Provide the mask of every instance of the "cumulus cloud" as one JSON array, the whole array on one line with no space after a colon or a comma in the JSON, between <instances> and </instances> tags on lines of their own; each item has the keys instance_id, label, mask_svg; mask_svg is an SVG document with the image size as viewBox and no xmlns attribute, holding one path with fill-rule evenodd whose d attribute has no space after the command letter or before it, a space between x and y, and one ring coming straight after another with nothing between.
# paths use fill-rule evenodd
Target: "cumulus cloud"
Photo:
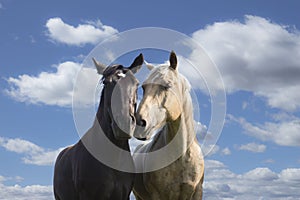
<instances>
[{"instance_id":1,"label":"cumulus cloud","mask_svg":"<svg viewBox=\"0 0 300 200\"><path fill-rule=\"evenodd\" d=\"M300 169L298 168L289 168L284 170L280 173L280 175L281 179L285 181L285 182L298 183L299 183L300 179Z\"/></svg>"},{"instance_id":2,"label":"cumulus cloud","mask_svg":"<svg viewBox=\"0 0 300 200\"><path fill-rule=\"evenodd\" d=\"M191 36L201 44L218 67L220 71L228 92L241 91L249 91L267 100L269 106L291 111L297 111L300 107L300 92L296 92L300 90L300 62L298 58L300 57L300 35L299 31L292 27L281 25L261 17L246 15L244 22L236 21L217 22L193 33ZM207 81L213 83L216 77L208 67L201 65L202 70L206 75ZM189 58L195 63L200 62L202 57L199 50L195 49ZM215 87L219 87L218 83L215 83Z\"/></svg>"},{"instance_id":3,"label":"cumulus cloud","mask_svg":"<svg viewBox=\"0 0 300 200\"><path fill-rule=\"evenodd\" d=\"M34 104L38 104L55 105L65 107L70 107L72 104L73 90L77 75L79 71L84 74L86 79L85 81L88 86L82 95L78 95L79 99L75 99L85 105L93 105L95 99L86 99L86 93L95 94L95 85L90 85L95 83L99 79L99 75L97 74L95 69L89 68L81 68L80 64L73 62L67 61L54 66L55 72L42 72L36 76L24 74L17 77L9 77L7 81L10 87L4 92L14 99L18 101L23 102Z\"/></svg>"},{"instance_id":4,"label":"cumulus cloud","mask_svg":"<svg viewBox=\"0 0 300 200\"><path fill-rule=\"evenodd\" d=\"M51 150L45 149L29 141L18 138L13 139L9 139L1 137L0 138L0 145L8 151L13 152L24 155L24 157L22 157L22 161L26 164L41 165L39 166L49 165L53 165L57 156L59 153L63 148L60 148L56 150Z\"/></svg>"},{"instance_id":5,"label":"cumulus cloud","mask_svg":"<svg viewBox=\"0 0 300 200\"><path fill-rule=\"evenodd\" d=\"M52 186L34 185L30 185L23 187L17 184L12 186L5 185L1 179L0 180L0 198L4 200L16 199L21 200L35 199L36 200L47 200L54 199L52 190Z\"/></svg>"},{"instance_id":6,"label":"cumulus cloud","mask_svg":"<svg viewBox=\"0 0 300 200\"><path fill-rule=\"evenodd\" d=\"M254 143L250 143L242 145L238 148L241 150L243 150L252 152L257 153L261 153L265 151L266 149L266 145Z\"/></svg>"},{"instance_id":7,"label":"cumulus cloud","mask_svg":"<svg viewBox=\"0 0 300 200\"><path fill-rule=\"evenodd\" d=\"M224 163L216 160L206 160L205 163L206 166L204 184L204 198L209 200L214 199L273 199L277 200L286 199L299 199L300 197L299 191L300 177L300 168L287 168L278 173L274 172L268 168L256 168L242 174L238 174L231 171L228 168ZM35 185L21 186L17 184L12 186L4 185L5 181L9 178L0 175L0 193L2 199L15 199L26 200L28 199L45 200L53 199L53 195L52 186ZM134 199L133 194L130 199Z\"/></svg>"},{"instance_id":8,"label":"cumulus cloud","mask_svg":"<svg viewBox=\"0 0 300 200\"><path fill-rule=\"evenodd\" d=\"M243 174L238 174L234 173L227 168L222 162L214 160L208 160L205 162L206 166L204 186L204 199L274 199L299 199L300 195L299 190L300 178L299 174L300 170L299 168L291 168L283 169L281 172L277 173L274 172L268 168L256 168L247 172Z\"/></svg>"},{"instance_id":9,"label":"cumulus cloud","mask_svg":"<svg viewBox=\"0 0 300 200\"><path fill-rule=\"evenodd\" d=\"M73 26L66 23L60 18L56 17L57 18L51 18L47 21L46 26L48 30L47 35L53 40L57 42L64 43L70 45L76 45L78 46L86 44L96 44L108 37L114 34L118 33L118 30L110 26L102 24L99 20L95 22L89 21L84 24L80 24L76 27Z\"/></svg>"},{"instance_id":10,"label":"cumulus cloud","mask_svg":"<svg viewBox=\"0 0 300 200\"><path fill-rule=\"evenodd\" d=\"M245 133L249 135L259 139L263 141L271 141L279 145L284 146L300 146L300 118L298 118L294 116L292 121L291 119L287 121L286 120L271 122L266 122L262 124L258 124L256 125L249 122L245 119L241 117L240 118L234 117L235 116L229 114L228 116L229 120L236 122L241 125Z\"/></svg>"},{"instance_id":11,"label":"cumulus cloud","mask_svg":"<svg viewBox=\"0 0 300 200\"><path fill-rule=\"evenodd\" d=\"M274 172L273 173L270 169L266 168L256 168L248 172L243 175L243 178L253 180L262 179L266 180L270 180L270 181L278 179L278 175Z\"/></svg>"}]
</instances>

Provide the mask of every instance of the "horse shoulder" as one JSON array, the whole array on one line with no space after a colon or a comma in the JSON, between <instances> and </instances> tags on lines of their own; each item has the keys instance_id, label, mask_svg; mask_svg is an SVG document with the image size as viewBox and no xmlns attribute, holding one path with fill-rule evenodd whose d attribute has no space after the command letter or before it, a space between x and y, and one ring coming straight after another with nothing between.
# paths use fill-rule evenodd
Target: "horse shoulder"
<instances>
[{"instance_id":1,"label":"horse shoulder","mask_svg":"<svg viewBox=\"0 0 300 200\"><path fill-rule=\"evenodd\" d=\"M57 157L56 162L55 162L53 186L54 192L56 199L76 199L76 191L73 183L72 176L72 165L70 157L70 151L73 147L73 145L62 150Z\"/></svg>"},{"instance_id":2,"label":"horse shoulder","mask_svg":"<svg viewBox=\"0 0 300 200\"><path fill-rule=\"evenodd\" d=\"M55 175L59 176L60 177L64 177L70 173L66 173L66 172L70 172L69 168L71 167L70 156L70 151L73 147L74 146L69 146L62 150L58 155L56 159L55 166Z\"/></svg>"},{"instance_id":3,"label":"horse shoulder","mask_svg":"<svg viewBox=\"0 0 300 200\"><path fill-rule=\"evenodd\" d=\"M167 196L171 194L175 199L182 198L186 199L181 195L188 195L188 196L192 195L196 188L199 183L202 184L201 181L203 179L204 171L204 163L200 148L192 143L190 147L185 154L168 166L159 170L144 174L144 179L145 186L149 191L153 191L158 190L161 196ZM158 189L154 188L160 188Z\"/></svg>"}]
</instances>

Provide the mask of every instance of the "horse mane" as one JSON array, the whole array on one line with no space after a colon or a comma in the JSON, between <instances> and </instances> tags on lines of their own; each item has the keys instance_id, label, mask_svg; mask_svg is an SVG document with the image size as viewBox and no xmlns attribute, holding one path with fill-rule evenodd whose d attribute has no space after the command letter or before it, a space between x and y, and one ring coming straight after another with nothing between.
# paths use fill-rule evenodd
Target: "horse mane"
<instances>
[{"instance_id":1,"label":"horse mane","mask_svg":"<svg viewBox=\"0 0 300 200\"><path fill-rule=\"evenodd\" d=\"M184 86L183 89L185 91L186 91L190 92L191 88L191 84L190 83L186 78L186 76L185 78L182 74L178 74L180 75L180 79L182 83L181 85Z\"/></svg>"},{"instance_id":2,"label":"horse mane","mask_svg":"<svg viewBox=\"0 0 300 200\"><path fill-rule=\"evenodd\" d=\"M169 86L172 82L176 81L176 77L170 76L169 78L167 75L168 70L172 70L174 69L169 69L169 65L162 64L155 68L151 70L150 74L149 74L147 79L146 80L143 84L157 84L165 86Z\"/></svg>"},{"instance_id":3,"label":"horse mane","mask_svg":"<svg viewBox=\"0 0 300 200\"><path fill-rule=\"evenodd\" d=\"M175 70L171 68L170 69L169 64L162 64L158 66L151 70L150 74L148 76L147 81L142 84L146 84L153 83L164 85L167 86L171 83L175 81L180 81L181 83L179 84L183 86L182 91L182 95L186 91L190 92L191 88L191 86L189 82L182 74L178 72L178 77L175 76L175 74L171 76L167 76L169 70L173 70L173 71Z\"/></svg>"}]
</instances>

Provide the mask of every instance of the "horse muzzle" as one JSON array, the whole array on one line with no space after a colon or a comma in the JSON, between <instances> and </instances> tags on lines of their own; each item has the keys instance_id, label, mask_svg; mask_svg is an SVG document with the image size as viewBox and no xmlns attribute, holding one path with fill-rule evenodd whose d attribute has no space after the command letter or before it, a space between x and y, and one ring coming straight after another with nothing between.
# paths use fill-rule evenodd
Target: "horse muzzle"
<instances>
[{"instance_id":1,"label":"horse muzzle","mask_svg":"<svg viewBox=\"0 0 300 200\"><path fill-rule=\"evenodd\" d=\"M121 118L118 118L113 121L112 126L114 134L116 138L117 139L119 139L124 140L129 139L133 137L136 126L136 124L135 117L131 115L128 117L126 117L126 119L121 120Z\"/></svg>"}]
</instances>

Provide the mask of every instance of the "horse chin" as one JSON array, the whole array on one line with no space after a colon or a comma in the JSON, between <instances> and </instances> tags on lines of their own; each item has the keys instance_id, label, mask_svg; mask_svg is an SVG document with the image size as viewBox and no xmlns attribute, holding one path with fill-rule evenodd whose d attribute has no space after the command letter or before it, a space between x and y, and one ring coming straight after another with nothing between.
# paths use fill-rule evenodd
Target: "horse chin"
<instances>
[{"instance_id":1,"label":"horse chin","mask_svg":"<svg viewBox=\"0 0 300 200\"><path fill-rule=\"evenodd\" d=\"M119 140L128 140L132 138L135 128L135 123L134 125L132 124L129 125L128 131L122 130L115 122L114 124L113 122L112 127L114 134L115 138Z\"/></svg>"},{"instance_id":2,"label":"horse chin","mask_svg":"<svg viewBox=\"0 0 300 200\"><path fill-rule=\"evenodd\" d=\"M146 140L146 139L142 134L144 131L144 127L138 126L136 126L133 136L137 139L140 140Z\"/></svg>"},{"instance_id":3,"label":"horse chin","mask_svg":"<svg viewBox=\"0 0 300 200\"><path fill-rule=\"evenodd\" d=\"M151 138L153 134L153 130L151 129L146 129L143 127L138 127L140 126L136 127L134 135L135 138L139 140L144 141L151 139Z\"/></svg>"}]
</instances>

